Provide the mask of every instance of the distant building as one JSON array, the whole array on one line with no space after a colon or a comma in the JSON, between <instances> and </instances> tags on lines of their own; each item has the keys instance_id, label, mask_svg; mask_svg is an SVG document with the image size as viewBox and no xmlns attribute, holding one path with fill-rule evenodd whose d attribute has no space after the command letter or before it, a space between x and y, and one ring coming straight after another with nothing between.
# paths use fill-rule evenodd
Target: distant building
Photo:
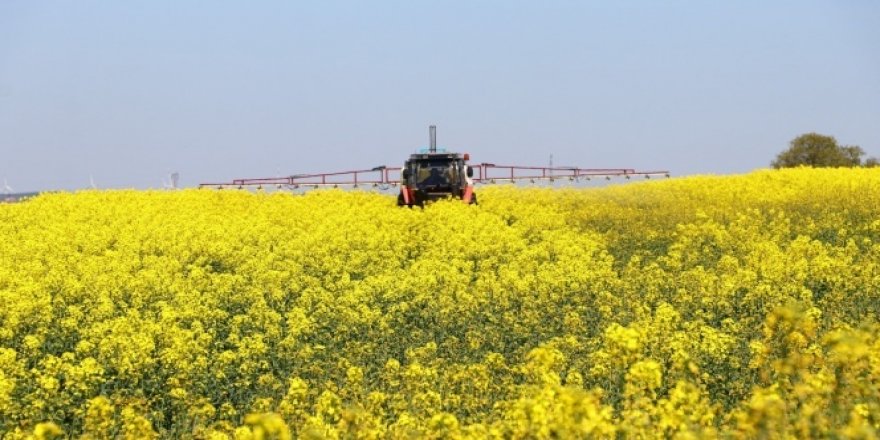
<instances>
[{"instance_id":1,"label":"distant building","mask_svg":"<svg viewBox=\"0 0 880 440\"><path fill-rule=\"evenodd\" d=\"M25 193L16 193L0 194L0 203L13 203L20 202L33 197L39 194L39 192L27 192Z\"/></svg>"}]
</instances>

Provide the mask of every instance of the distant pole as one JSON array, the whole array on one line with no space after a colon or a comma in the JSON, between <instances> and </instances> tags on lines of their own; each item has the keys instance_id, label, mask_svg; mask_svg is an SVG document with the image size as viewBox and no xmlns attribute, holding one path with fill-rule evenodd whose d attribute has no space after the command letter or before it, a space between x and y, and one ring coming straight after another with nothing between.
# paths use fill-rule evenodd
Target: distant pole
<instances>
[{"instance_id":1,"label":"distant pole","mask_svg":"<svg viewBox=\"0 0 880 440\"><path fill-rule=\"evenodd\" d=\"M553 154L550 154L549 159L549 165L550 171L549 169L549 174L552 178L553 174Z\"/></svg>"},{"instance_id":2,"label":"distant pole","mask_svg":"<svg viewBox=\"0 0 880 440\"><path fill-rule=\"evenodd\" d=\"M435 125L431 125L430 127L429 125L429 140L430 150L429 148L430 153L436 153L437 142L436 141L436 127Z\"/></svg>"}]
</instances>

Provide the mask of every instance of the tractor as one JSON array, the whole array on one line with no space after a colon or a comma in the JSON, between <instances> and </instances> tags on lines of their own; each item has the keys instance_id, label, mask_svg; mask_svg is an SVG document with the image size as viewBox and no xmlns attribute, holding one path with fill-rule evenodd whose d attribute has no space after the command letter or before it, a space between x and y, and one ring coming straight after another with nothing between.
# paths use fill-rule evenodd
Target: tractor
<instances>
[{"instance_id":1,"label":"tractor","mask_svg":"<svg viewBox=\"0 0 880 440\"><path fill-rule=\"evenodd\" d=\"M410 155L400 172L400 192L397 199L398 206L423 206L427 202L450 197L455 197L469 204L477 204L477 197L474 192L473 169L466 163L469 159L469 154L448 153L444 151L438 151L436 147L436 126L430 126L430 146L429 150Z\"/></svg>"}]
</instances>

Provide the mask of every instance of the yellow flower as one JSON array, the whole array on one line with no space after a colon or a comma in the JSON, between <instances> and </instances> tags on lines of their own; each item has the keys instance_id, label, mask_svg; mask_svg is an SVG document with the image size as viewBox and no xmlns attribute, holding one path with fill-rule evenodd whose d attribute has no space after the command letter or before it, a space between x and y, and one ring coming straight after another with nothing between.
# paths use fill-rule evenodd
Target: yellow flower
<instances>
[{"instance_id":1,"label":"yellow flower","mask_svg":"<svg viewBox=\"0 0 880 440\"><path fill-rule=\"evenodd\" d=\"M880 280L880 169L813 169L803 168L725 176L698 176L596 188L525 188L501 185L479 187L480 206L447 199L419 209L397 209L393 194L358 191L270 192L222 191L90 191L46 194L21 204L0 204L0 432L9 439L67 436L79 438L611 438L875 438L880 430L880 325L876 321Z\"/></svg>"}]
</instances>

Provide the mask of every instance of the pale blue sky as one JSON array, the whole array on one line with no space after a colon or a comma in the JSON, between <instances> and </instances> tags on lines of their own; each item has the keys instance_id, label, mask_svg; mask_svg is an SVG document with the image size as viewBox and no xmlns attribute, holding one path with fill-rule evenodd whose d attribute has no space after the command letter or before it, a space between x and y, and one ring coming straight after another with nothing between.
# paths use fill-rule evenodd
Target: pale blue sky
<instances>
[{"instance_id":1,"label":"pale blue sky","mask_svg":"<svg viewBox=\"0 0 880 440\"><path fill-rule=\"evenodd\" d=\"M316 1L312 2L170 1L1 1L0 6L0 174L16 191L85 188L91 174L100 187L157 187L168 173L179 170L184 186L208 181L399 164L426 141L428 124L437 123L441 147L470 153L474 161L544 165L552 152L557 164L590 167L665 168L677 175L700 173L739 173L763 167L796 135L811 131L834 135L841 143L861 145L870 154L880 156L880 1L646 1L594 2L556 1Z\"/></svg>"}]
</instances>

